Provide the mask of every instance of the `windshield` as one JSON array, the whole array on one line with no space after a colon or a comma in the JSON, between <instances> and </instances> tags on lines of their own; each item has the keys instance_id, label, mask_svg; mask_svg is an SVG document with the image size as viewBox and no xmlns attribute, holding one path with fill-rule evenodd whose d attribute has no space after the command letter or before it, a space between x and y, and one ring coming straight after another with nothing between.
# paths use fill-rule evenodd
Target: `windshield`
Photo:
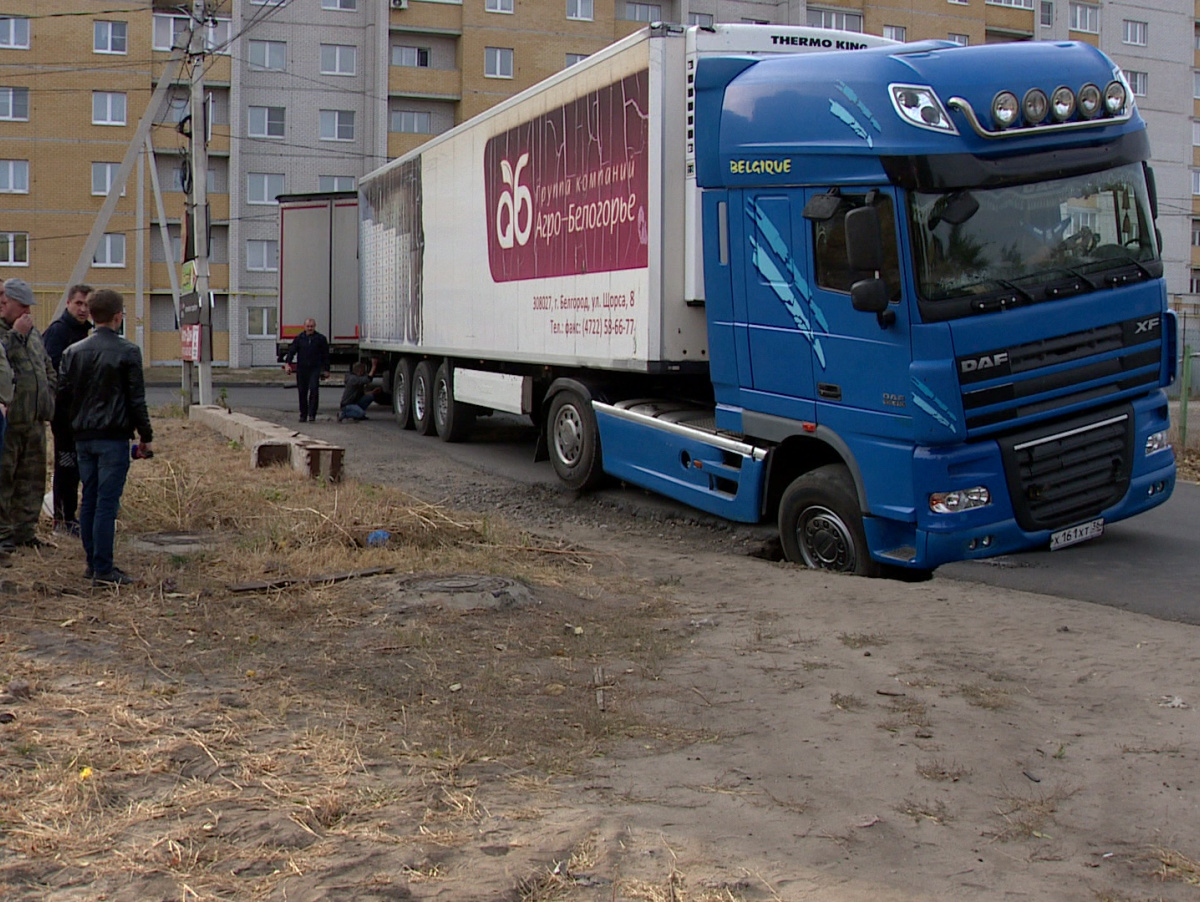
<instances>
[{"instance_id":1,"label":"windshield","mask_svg":"<svg viewBox=\"0 0 1200 902\"><path fill-rule=\"evenodd\" d=\"M1132 266L1149 276L1145 264L1159 259L1142 165L1130 164L1112 170L1051 181L989 189L959 190L947 193L914 192L911 196L910 213L918 287L923 300L936 301L1015 291L1027 301L1060 295L1047 287L1077 276L1090 290L1101 283L1092 277L1106 270Z\"/></svg>"}]
</instances>

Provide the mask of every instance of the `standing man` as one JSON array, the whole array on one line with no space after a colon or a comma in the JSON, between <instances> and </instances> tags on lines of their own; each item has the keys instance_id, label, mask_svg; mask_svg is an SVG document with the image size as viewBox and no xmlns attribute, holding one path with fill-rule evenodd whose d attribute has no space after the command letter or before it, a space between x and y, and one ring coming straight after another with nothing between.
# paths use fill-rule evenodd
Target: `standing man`
<instances>
[{"instance_id":1,"label":"standing man","mask_svg":"<svg viewBox=\"0 0 1200 902\"><path fill-rule=\"evenodd\" d=\"M0 459L3 455L4 439L7 427L7 417L13 394L13 373L2 344L0 344ZM4 548L0 548L0 566L7 566L9 557L11 552Z\"/></svg>"},{"instance_id":2,"label":"standing man","mask_svg":"<svg viewBox=\"0 0 1200 902\"><path fill-rule=\"evenodd\" d=\"M56 376L29 311L35 302L30 286L21 278L9 278L0 292L0 339L13 372L13 397L8 413L8 427L0 462L0 551L12 552L16 546L38 546L44 544L36 535L36 528L42 507L45 488L46 455L45 424L53 416Z\"/></svg>"},{"instance_id":3,"label":"standing man","mask_svg":"<svg viewBox=\"0 0 1200 902\"><path fill-rule=\"evenodd\" d=\"M315 421L318 407L320 378L329 376L330 368L329 346L325 336L316 331L316 321L310 317L304 321L304 331L295 337L291 343L285 357L284 369L289 373L296 372L299 403L300 422Z\"/></svg>"},{"instance_id":4,"label":"standing man","mask_svg":"<svg viewBox=\"0 0 1200 902\"><path fill-rule=\"evenodd\" d=\"M54 441L54 459L52 484L53 498L53 516L55 530L78 536L79 532L77 517L79 477L74 441L65 409L57 407L51 425L51 430ZM87 337L91 329L87 299L93 289L87 284L76 284L69 289L66 307L60 317L48 326L43 336L43 343L56 374L63 354L67 347Z\"/></svg>"},{"instance_id":5,"label":"standing man","mask_svg":"<svg viewBox=\"0 0 1200 902\"><path fill-rule=\"evenodd\" d=\"M152 428L145 400L142 354L136 345L117 335L124 318L122 294L105 288L91 293L87 302L95 328L91 336L67 348L61 361L58 404L66 409L74 436L83 493L80 508L80 535L87 557L86 577L95 585L126 586L136 581L112 563L116 520L131 458L130 440L137 431L143 452L152 452Z\"/></svg>"}]
</instances>

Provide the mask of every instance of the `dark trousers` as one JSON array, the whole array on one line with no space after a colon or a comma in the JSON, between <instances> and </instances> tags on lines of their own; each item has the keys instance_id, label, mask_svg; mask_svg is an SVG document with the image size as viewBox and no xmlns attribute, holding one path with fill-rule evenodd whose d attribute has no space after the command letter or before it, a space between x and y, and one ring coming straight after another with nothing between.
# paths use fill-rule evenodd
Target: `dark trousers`
<instances>
[{"instance_id":1,"label":"dark trousers","mask_svg":"<svg viewBox=\"0 0 1200 902\"><path fill-rule=\"evenodd\" d=\"M319 388L321 371L320 367L313 368L299 367L297 371L297 384L299 399L299 412L301 417L311 420L315 420L319 402Z\"/></svg>"},{"instance_id":2,"label":"dark trousers","mask_svg":"<svg viewBox=\"0 0 1200 902\"><path fill-rule=\"evenodd\" d=\"M53 500L53 518L56 523L71 523L77 520L78 498L80 478L73 435L69 425L52 423L51 428L54 441L54 467L52 480Z\"/></svg>"},{"instance_id":3,"label":"dark trousers","mask_svg":"<svg viewBox=\"0 0 1200 902\"><path fill-rule=\"evenodd\" d=\"M123 440L87 440L78 442L77 452L83 487L83 494L80 512L80 534L87 558L87 568L97 575L105 575L112 571L116 521L130 464L130 442Z\"/></svg>"}]
</instances>

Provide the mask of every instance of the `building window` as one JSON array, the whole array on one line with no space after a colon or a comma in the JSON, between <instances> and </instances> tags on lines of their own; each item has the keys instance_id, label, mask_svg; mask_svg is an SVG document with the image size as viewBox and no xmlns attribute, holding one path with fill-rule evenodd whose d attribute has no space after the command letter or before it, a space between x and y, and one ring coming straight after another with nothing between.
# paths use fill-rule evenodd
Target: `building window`
<instances>
[{"instance_id":1,"label":"building window","mask_svg":"<svg viewBox=\"0 0 1200 902\"><path fill-rule=\"evenodd\" d=\"M265 138L283 138L285 134L285 122L286 112L284 107L249 106L248 111L248 133L250 137Z\"/></svg>"},{"instance_id":2,"label":"building window","mask_svg":"<svg viewBox=\"0 0 1200 902\"><path fill-rule=\"evenodd\" d=\"M1200 146L1200 121L1193 121L1192 126L1192 130L1193 136L1192 140L1193 146Z\"/></svg>"},{"instance_id":3,"label":"building window","mask_svg":"<svg viewBox=\"0 0 1200 902\"><path fill-rule=\"evenodd\" d=\"M184 171L182 165L172 168L171 173L172 177L170 190L177 192L184 192ZM216 190L216 174L214 169L208 169L206 180L206 193L211 194L219 193Z\"/></svg>"},{"instance_id":4,"label":"building window","mask_svg":"<svg viewBox=\"0 0 1200 902\"><path fill-rule=\"evenodd\" d=\"M186 46L190 38L191 20L189 16L161 14L153 15L153 38L152 49L160 51L169 51L176 48ZM207 51L228 54L232 37L231 20L226 18L209 19L205 27L205 47Z\"/></svg>"},{"instance_id":5,"label":"building window","mask_svg":"<svg viewBox=\"0 0 1200 902\"><path fill-rule=\"evenodd\" d=\"M274 240L247 239L246 248L246 267L248 271L256 271L273 272L278 271L278 242Z\"/></svg>"},{"instance_id":6,"label":"building window","mask_svg":"<svg viewBox=\"0 0 1200 902\"><path fill-rule=\"evenodd\" d=\"M126 94L119 92L108 92L94 91L92 95L93 105L92 124L122 126L126 124Z\"/></svg>"},{"instance_id":7,"label":"building window","mask_svg":"<svg viewBox=\"0 0 1200 902\"><path fill-rule=\"evenodd\" d=\"M714 18L713 14L694 12L689 13L689 25L693 26L708 27L712 27L714 23Z\"/></svg>"},{"instance_id":8,"label":"building window","mask_svg":"<svg viewBox=\"0 0 1200 902\"><path fill-rule=\"evenodd\" d=\"M355 124L355 111L343 110L320 110L320 138L323 140L350 141L354 140Z\"/></svg>"},{"instance_id":9,"label":"building window","mask_svg":"<svg viewBox=\"0 0 1200 902\"><path fill-rule=\"evenodd\" d=\"M514 63L514 50L509 48L485 47L485 77L513 79Z\"/></svg>"},{"instance_id":10,"label":"building window","mask_svg":"<svg viewBox=\"0 0 1200 902\"><path fill-rule=\"evenodd\" d=\"M321 192L350 192L355 190L355 176L326 175L318 176L318 190Z\"/></svg>"},{"instance_id":11,"label":"building window","mask_svg":"<svg viewBox=\"0 0 1200 902\"><path fill-rule=\"evenodd\" d=\"M1132 92L1135 96L1146 96L1148 85L1148 73L1141 71L1130 70L1125 72L1128 81Z\"/></svg>"},{"instance_id":12,"label":"building window","mask_svg":"<svg viewBox=\"0 0 1200 902\"><path fill-rule=\"evenodd\" d=\"M1069 4L1069 27L1073 30L1098 34L1100 29L1100 7L1095 5L1073 2Z\"/></svg>"},{"instance_id":13,"label":"building window","mask_svg":"<svg viewBox=\"0 0 1200 902\"><path fill-rule=\"evenodd\" d=\"M0 193L28 193L29 187L29 160L0 160Z\"/></svg>"},{"instance_id":14,"label":"building window","mask_svg":"<svg viewBox=\"0 0 1200 902\"><path fill-rule=\"evenodd\" d=\"M514 12L514 0L485 0L485 11L495 13L508 13L510 14Z\"/></svg>"},{"instance_id":15,"label":"building window","mask_svg":"<svg viewBox=\"0 0 1200 902\"><path fill-rule=\"evenodd\" d=\"M280 173L251 173L247 174L247 204L277 204L276 197L284 193L284 175Z\"/></svg>"},{"instance_id":16,"label":"building window","mask_svg":"<svg viewBox=\"0 0 1200 902\"><path fill-rule=\"evenodd\" d=\"M582 61L588 57L588 54L572 53L567 53L565 56L565 66L569 67Z\"/></svg>"},{"instance_id":17,"label":"building window","mask_svg":"<svg viewBox=\"0 0 1200 902\"><path fill-rule=\"evenodd\" d=\"M1191 230L1191 245L1194 247L1200 247L1200 220L1193 220Z\"/></svg>"},{"instance_id":18,"label":"building window","mask_svg":"<svg viewBox=\"0 0 1200 902\"><path fill-rule=\"evenodd\" d=\"M1052 0L1043 0L1040 4L1040 25L1043 27L1050 27L1053 25L1054 13L1054 8Z\"/></svg>"},{"instance_id":19,"label":"building window","mask_svg":"<svg viewBox=\"0 0 1200 902\"><path fill-rule=\"evenodd\" d=\"M29 89L24 87L0 87L0 120L19 121L29 121Z\"/></svg>"},{"instance_id":20,"label":"building window","mask_svg":"<svg viewBox=\"0 0 1200 902\"><path fill-rule=\"evenodd\" d=\"M1034 0L986 0L987 4L1001 6L1032 10L1034 7Z\"/></svg>"},{"instance_id":21,"label":"building window","mask_svg":"<svg viewBox=\"0 0 1200 902\"><path fill-rule=\"evenodd\" d=\"M93 259L93 266L104 268L120 268L125 266L125 235L118 233L105 233L101 238L97 246Z\"/></svg>"},{"instance_id":22,"label":"building window","mask_svg":"<svg viewBox=\"0 0 1200 902\"><path fill-rule=\"evenodd\" d=\"M320 44L320 74L351 75L356 75L356 47L350 45Z\"/></svg>"},{"instance_id":23,"label":"building window","mask_svg":"<svg viewBox=\"0 0 1200 902\"><path fill-rule=\"evenodd\" d=\"M1191 183L1192 195L1196 196L1200 196L1200 170L1191 170Z\"/></svg>"},{"instance_id":24,"label":"building window","mask_svg":"<svg viewBox=\"0 0 1200 902\"><path fill-rule=\"evenodd\" d=\"M431 133L431 114L427 112L400 110L394 110L391 114L390 131L396 133L427 134Z\"/></svg>"},{"instance_id":25,"label":"building window","mask_svg":"<svg viewBox=\"0 0 1200 902\"><path fill-rule=\"evenodd\" d=\"M1147 35L1148 25L1145 21L1127 20L1123 20L1123 43L1132 45L1145 46L1147 43Z\"/></svg>"},{"instance_id":26,"label":"building window","mask_svg":"<svg viewBox=\"0 0 1200 902\"><path fill-rule=\"evenodd\" d=\"M0 232L0 265L17 266L27 266L29 262L28 251L28 233L18 232Z\"/></svg>"},{"instance_id":27,"label":"building window","mask_svg":"<svg viewBox=\"0 0 1200 902\"><path fill-rule=\"evenodd\" d=\"M409 67L428 68L430 64L430 49L423 47L399 45L391 47L391 65L401 67Z\"/></svg>"},{"instance_id":28,"label":"building window","mask_svg":"<svg viewBox=\"0 0 1200 902\"><path fill-rule=\"evenodd\" d=\"M632 21L651 22L661 21L662 17L662 9L661 5L635 2L627 2L625 19Z\"/></svg>"},{"instance_id":29,"label":"building window","mask_svg":"<svg viewBox=\"0 0 1200 902\"><path fill-rule=\"evenodd\" d=\"M969 5L969 0L948 0L949 3L955 5Z\"/></svg>"},{"instance_id":30,"label":"building window","mask_svg":"<svg viewBox=\"0 0 1200 902\"><path fill-rule=\"evenodd\" d=\"M0 48L15 49L30 49L30 34L29 19L24 17L0 16Z\"/></svg>"},{"instance_id":31,"label":"building window","mask_svg":"<svg viewBox=\"0 0 1200 902\"><path fill-rule=\"evenodd\" d=\"M247 308L247 338L277 338L277 308L273 306L253 306Z\"/></svg>"},{"instance_id":32,"label":"building window","mask_svg":"<svg viewBox=\"0 0 1200 902\"><path fill-rule=\"evenodd\" d=\"M250 68L262 70L284 71L286 67L286 42L278 41L250 40L248 49L249 63Z\"/></svg>"},{"instance_id":33,"label":"building window","mask_svg":"<svg viewBox=\"0 0 1200 902\"><path fill-rule=\"evenodd\" d=\"M593 18L593 0L567 0L566 11L567 19L584 20L591 21Z\"/></svg>"},{"instance_id":34,"label":"building window","mask_svg":"<svg viewBox=\"0 0 1200 902\"><path fill-rule=\"evenodd\" d=\"M107 196L120 168L120 163L100 162L92 162L91 167L91 193L95 196ZM120 196L125 196L125 189L123 185Z\"/></svg>"},{"instance_id":35,"label":"building window","mask_svg":"<svg viewBox=\"0 0 1200 902\"><path fill-rule=\"evenodd\" d=\"M807 24L811 27L861 32L862 28L863 18L861 13L849 12L842 10L824 9L809 7L807 13Z\"/></svg>"},{"instance_id":36,"label":"building window","mask_svg":"<svg viewBox=\"0 0 1200 902\"><path fill-rule=\"evenodd\" d=\"M1193 74L1194 87L1193 88L1193 95L1194 99L1200 99L1200 71L1195 71ZM0 94L0 118L4 118L2 114L3 104L2 94Z\"/></svg>"},{"instance_id":37,"label":"building window","mask_svg":"<svg viewBox=\"0 0 1200 902\"><path fill-rule=\"evenodd\" d=\"M969 35L958 33L948 33L948 40L962 46L969 46Z\"/></svg>"},{"instance_id":38,"label":"building window","mask_svg":"<svg viewBox=\"0 0 1200 902\"><path fill-rule=\"evenodd\" d=\"M330 10L353 11L357 9L357 0L321 0L321 9Z\"/></svg>"},{"instance_id":39,"label":"building window","mask_svg":"<svg viewBox=\"0 0 1200 902\"><path fill-rule=\"evenodd\" d=\"M95 53L110 54L127 54L127 23L123 21L94 21L93 49Z\"/></svg>"},{"instance_id":40,"label":"building window","mask_svg":"<svg viewBox=\"0 0 1200 902\"><path fill-rule=\"evenodd\" d=\"M906 26L883 25L883 37L889 39L901 42L906 41Z\"/></svg>"},{"instance_id":41,"label":"building window","mask_svg":"<svg viewBox=\"0 0 1200 902\"><path fill-rule=\"evenodd\" d=\"M746 24L765 25L771 24L770 20L750 17L742 17L741 22Z\"/></svg>"}]
</instances>

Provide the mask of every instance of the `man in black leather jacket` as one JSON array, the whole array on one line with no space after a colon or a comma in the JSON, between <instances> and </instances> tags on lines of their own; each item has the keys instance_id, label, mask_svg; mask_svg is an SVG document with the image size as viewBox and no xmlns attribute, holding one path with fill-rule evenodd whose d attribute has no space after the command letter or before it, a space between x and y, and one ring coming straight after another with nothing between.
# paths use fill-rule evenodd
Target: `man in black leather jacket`
<instances>
[{"instance_id":1,"label":"man in black leather jacket","mask_svg":"<svg viewBox=\"0 0 1200 902\"><path fill-rule=\"evenodd\" d=\"M50 425L54 441L53 477L52 481L54 529L74 535L79 535L77 518L79 475L73 437L65 410L57 408ZM56 373L60 365L63 353L67 347L87 337L92 328L87 300L93 288L85 284L75 284L69 289L67 304L60 317L47 326L42 336L44 346Z\"/></svg>"},{"instance_id":2,"label":"man in black leather jacket","mask_svg":"<svg viewBox=\"0 0 1200 902\"><path fill-rule=\"evenodd\" d=\"M140 436L142 453L152 451L153 432L145 400L143 362L139 347L116 334L124 319L123 296L114 290L100 289L89 296L89 309L96 328L91 336L65 349L59 372L57 403L66 408L74 435L83 492L80 508L80 534L87 556L86 576L96 585L126 585L136 581L113 564L115 523L131 459L129 443L135 432Z\"/></svg>"}]
</instances>

